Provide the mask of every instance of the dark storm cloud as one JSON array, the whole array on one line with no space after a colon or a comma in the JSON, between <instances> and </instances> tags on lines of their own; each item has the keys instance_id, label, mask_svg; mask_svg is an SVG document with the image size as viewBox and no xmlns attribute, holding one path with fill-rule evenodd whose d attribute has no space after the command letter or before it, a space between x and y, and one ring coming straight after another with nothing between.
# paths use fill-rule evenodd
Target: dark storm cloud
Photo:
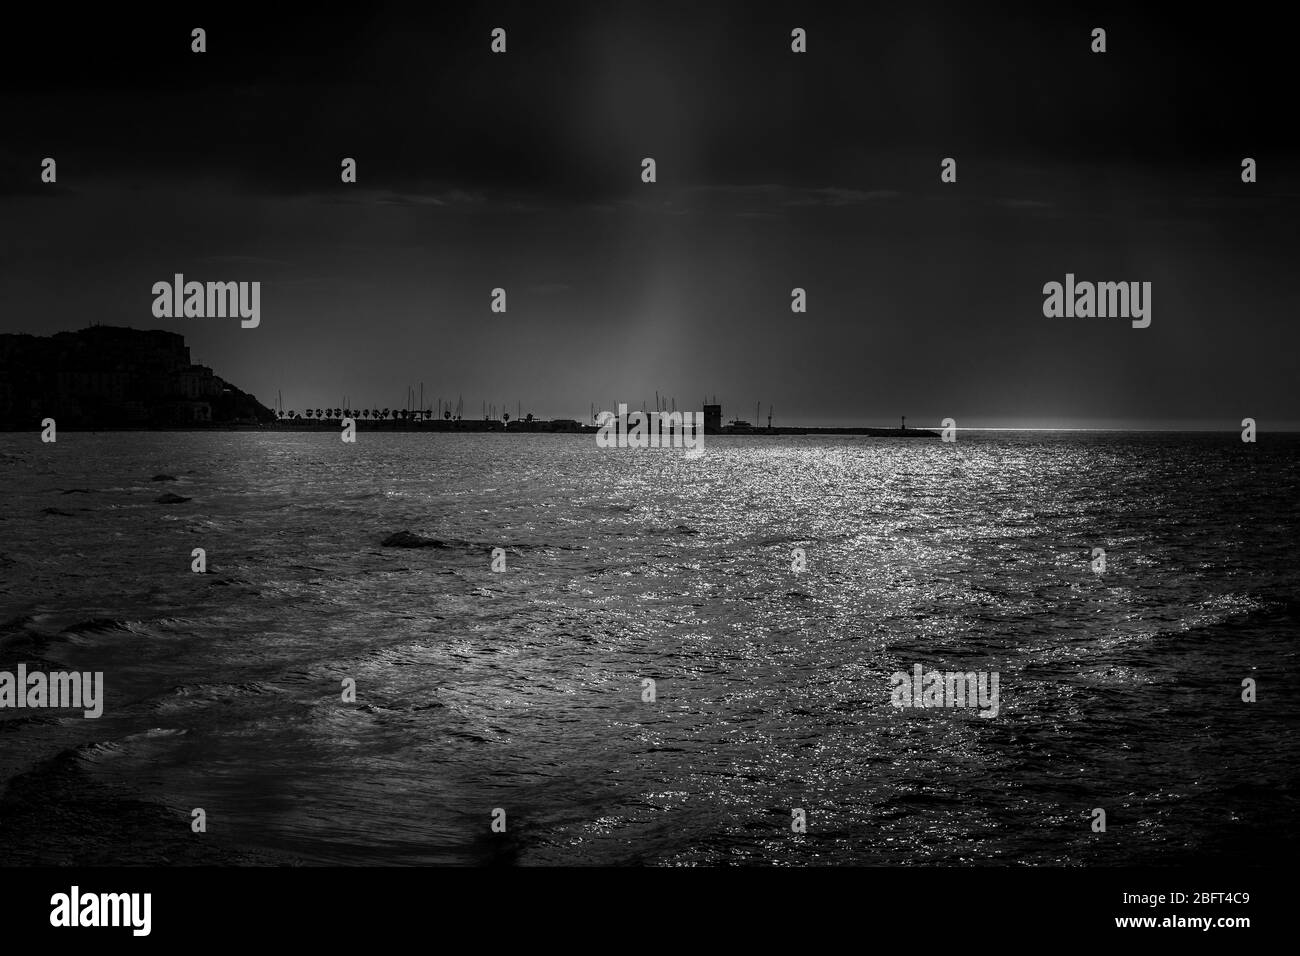
<instances>
[{"instance_id":1,"label":"dark storm cloud","mask_svg":"<svg viewBox=\"0 0 1300 956\"><path fill-rule=\"evenodd\" d=\"M1286 58L1276 58L1282 39L1230 18L1165 17L1086 6L994 11L915 4L884 11L844 4L590 4L415 8L361 6L335 18L313 8L296 15L257 7L161 8L123 25L117 12L85 13L66 29L52 28L44 12L6 32L3 70L12 143L53 143L93 171L118 176L222 174L257 189L288 193L328 190L337 180L337 157L357 154L367 185L409 195L423 181L461 189L596 198L629 191L627 169L648 154L661 160L665 180L681 184L743 183L849 189L863 172L892 181L883 190L923 181L910 156L958 155L1021 160L1199 162L1294 145L1294 124L1285 121ZM493 24L509 29L510 54L493 58L487 48ZM790 56L789 31L796 24L809 30L810 54ZM1109 53L1090 54L1087 32L1097 24L1109 29ZM199 24L208 31L209 53L191 55L188 31Z\"/></svg>"}]
</instances>

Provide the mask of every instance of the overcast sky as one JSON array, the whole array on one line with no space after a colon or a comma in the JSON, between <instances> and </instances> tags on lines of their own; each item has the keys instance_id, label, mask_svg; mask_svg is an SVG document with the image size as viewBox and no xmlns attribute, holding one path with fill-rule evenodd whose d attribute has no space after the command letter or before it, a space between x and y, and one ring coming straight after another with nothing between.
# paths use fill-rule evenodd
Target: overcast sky
<instances>
[{"instance_id":1,"label":"overcast sky","mask_svg":"<svg viewBox=\"0 0 1300 956\"><path fill-rule=\"evenodd\" d=\"M1176 23L1101 9L1029 6L1013 14L909 3L888 12L839 4L583 4L493 4L401 11L366 5L269 21L263 6L243 15L172 10L154 17L116 12L51 24L48 9L21 12L0 38L0 332L49 333L97 322L182 331L195 359L273 406L281 388L286 408L403 406L407 385L424 382L427 404L462 395L472 415L485 400L550 418L670 395L685 409L716 393L728 418L775 406L776 423L915 424L1180 427L1300 427L1296 269L1299 184L1289 35L1260 21ZM154 319L151 285L181 271L188 279L262 282L260 328L221 319ZM1151 327L1135 330L1125 319L1044 318L1042 286L1070 272L1082 280L1152 282ZM42 157L58 160L57 186L39 182ZM341 158L357 159L358 184L340 183ZM1091 29L1106 27L1108 53L1090 53ZM1258 183L1241 183L1242 157L1258 159ZM206 28L208 53L190 53L190 30ZM957 183L940 183L941 158L957 159ZM506 28L508 53L492 55L489 32ZM792 28L807 29L808 53L790 52ZM807 289L808 313L790 312L794 286ZM492 288L506 288L508 312L489 311ZM641 183L641 159L656 159L658 183Z\"/></svg>"}]
</instances>

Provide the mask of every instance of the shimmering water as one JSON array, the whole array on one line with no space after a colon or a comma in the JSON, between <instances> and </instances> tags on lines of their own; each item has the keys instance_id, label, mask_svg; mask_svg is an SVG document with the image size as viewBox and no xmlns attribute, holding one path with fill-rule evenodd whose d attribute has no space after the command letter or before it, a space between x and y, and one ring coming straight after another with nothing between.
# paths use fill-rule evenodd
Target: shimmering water
<instances>
[{"instance_id":1,"label":"shimmering water","mask_svg":"<svg viewBox=\"0 0 1300 956\"><path fill-rule=\"evenodd\" d=\"M313 433L63 434L54 446L31 434L0 436L0 669L104 671L107 701L99 721L59 711L0 710L0 862L610 863L1121 864L1269 857L1296 843L1296 638L1300 630L1300 439L1264 435L1256 446L1225 435L968 434L957 443L858 438L710 438L698 461L679 451L598 450L590 436L362 434L354 447ZM912 666L1000 672L1001 714L891 708L888 676ZM381 547L385 536L405 528L448 545L415 550ZM790 833L791 808L808 811L808 835ZM189 571L194 547L206 548L210 574ZM206 810L208 833L190 833L191 809ZM1092 808L1107 809L1107 833L1090 831ZM1258 703L1241 702L1244 677L1258 680ZM489 832L495 807L507 810L507 834ZM1092 548L1107 549L1107 573L1091 571ZM806 550L808 572L791 573L792 549ZM507 572L490 570L492 548L506 549ZM358 703L342 702L341 681L356 679ZM644 677L657 681L657 701L642 702ZM193 498L183 505L154 502L165 491Z\"/></svg>"}]
</instances>

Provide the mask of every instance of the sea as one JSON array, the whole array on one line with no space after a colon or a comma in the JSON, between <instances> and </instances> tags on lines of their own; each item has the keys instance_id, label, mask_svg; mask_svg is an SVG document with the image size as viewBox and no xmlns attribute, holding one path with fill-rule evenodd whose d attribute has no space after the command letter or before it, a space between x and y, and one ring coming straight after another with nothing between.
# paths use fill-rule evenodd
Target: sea
<instances>
[{"instance_id":1,"label":"sea","mask_svg":"<svg viewBox=\"0 0 1300 956\"><path fill-rule=\"evenodd\" d=\"M348 445L332 433L255 431L63 433L46 445L37 433L0 434L0 671L103 673L102 716L65 709L0 707L0 864L1128 866L1288 860L1297 848L1297 637L1300 633L1300 436L1238 433L960 432L957 442L844 436L709 436L698 459L679 449L600 449L591 435L361 433ZM895 706L890 676L915 669L998 674L999 709Z\"/></svg>"}]
</instances>

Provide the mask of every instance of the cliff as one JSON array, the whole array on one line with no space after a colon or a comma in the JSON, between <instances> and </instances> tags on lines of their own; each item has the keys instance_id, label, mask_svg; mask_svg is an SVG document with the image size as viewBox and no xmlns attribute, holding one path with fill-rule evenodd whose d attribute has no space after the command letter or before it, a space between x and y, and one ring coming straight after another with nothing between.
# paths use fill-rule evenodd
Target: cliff
<instances>
[{"instance_id":1,"label":"cliff","mask_svg":"<svg viewBox=\"0 0 1300 956\"><path fill-rule=\"evenodd\" d=\"M204 366L192 364L182 335L173 332L106 326L93 327L46 337L20 334L0 334L0 428L38 428L43 417L53 417L60 427L147 427L274 422L275 413Z\"/></svg>"}]
</instances>

